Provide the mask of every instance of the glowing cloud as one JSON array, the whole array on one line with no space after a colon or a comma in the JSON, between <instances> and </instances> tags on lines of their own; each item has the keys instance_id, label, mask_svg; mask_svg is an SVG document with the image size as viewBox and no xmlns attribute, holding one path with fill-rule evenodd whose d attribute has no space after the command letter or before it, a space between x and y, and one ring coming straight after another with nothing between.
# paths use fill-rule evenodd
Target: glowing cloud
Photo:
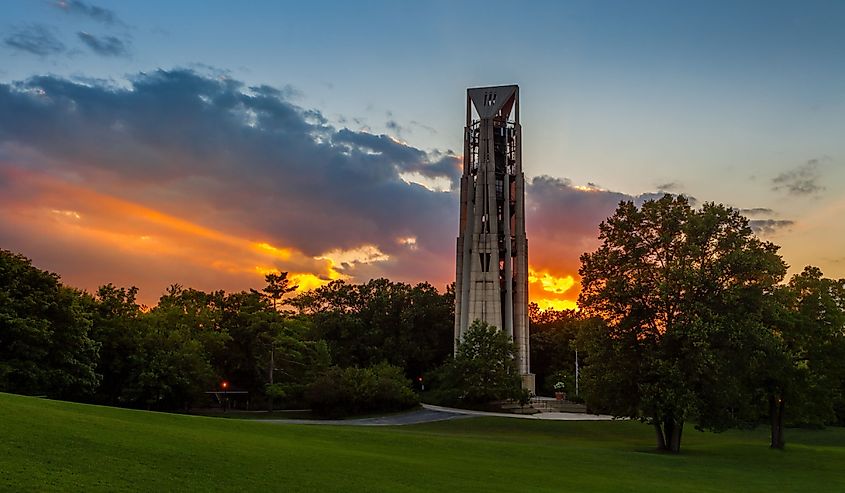
<instances>
[{"instance_id":1,"label":"glowing cloud","mask_svg":"<svg viewBox=\"0 0 845 493\"><path fill-rule=\"evenodd\" d=\"M398 238L396 242L412 250L417 250L417 237L405 237L403 238Z\"/></svg>"},{"instance_id":2,"label":"glowing cloud","mask_svg":"<svg viewBox=\"0 0 845 493\"><path fill-rule=\"evenodd\" d=\"M570 275L562 277L556 277L547 272L539 272L529 268L529 283L531 284L539 282L541 285L543 290L550 293L561 294L566 292L575 285L575 279Z\"/></svg>"},{"instance_id":3,"label":"glowing cloud","mask_svg":"<svg viewBox=\"0 0 845 493\"><path fill-rule=\"evenodd\" d=\"M81 215L78 212L70 210L64 210L52 209L50 212L59 216L72 219L79 220L81 219Z\"/></svg>"},{"instance_id":4,"label":"glowing cloud","mask_svg":"<svg viewBox=\"0 0 845 493\"><path fill-rule=\"evenodd\" d=\"M317 260L326 260L330 261L332 266L343 267L344 265L348 266L356 264L368 264L376 262L383 262L391 259L388 255L380 251L378 247L374 245L363 245L357 248L347 250L335 249L313 258Z\"/></svg>"},{"instance_id":5,"label":"glowing cloud","mask_svg":"<svg viewBox=\"0 0 845 493\"><path fill-rule=\"evenodd\" d=\"M49 231L51 244L72 243L76 249L104 252L130 265L137 265L137 272L130 282L137 283L145 275L161 279L161 288L172 282L184 282L172 266L179 266L179 272L203 272L202 276L191 276L191 285L200 289L243 289L262 286L264 275L273 272L288 271L300 290L307 290L346 276L334 268L335 263L385 261L389 257L370 244L354 250L330 252L325 258L314 258L295 248L259 241L213 228L127 200L94 191L49 175L6 166L5 173L14 175L16 184L27 191L27 199L13 202L0 200L0 224L10 225L16 230ZM118 280L112 277L91 279L87 269L78 272L65 268L60 272L71 284L93 290L97 285ZM157 296L155 292L141 291L142 302L153 304Z\"/></svg>"},{"instance_id":6,"label":"glowing cloud","mask_svg":"<svg viewBox=\"0 0 845 493\"><path fill-rule=\"evenodd\" d=\"M282 260L286 260L290 259L293 253L293 250L289 248L281 248L273 246L265 242L263 242L254 244L254 247L261 252L263 252L271 255Z\"/></svg>"},{"instance_id":7,"label":"glowing cloud","mask_svg":"<svg viewBox=\"0 0 845 493\"><path fill-rule=\"evenodd\" d=\"M447 192L451 190L452 184L451 180L445 177L440 176L436 177L428 177L419 172L414 171L412 172L403 172L398 175L400 179L406 183L419 185L424 187L430 191L437 192Z\"/></svg>"}]
</instances>

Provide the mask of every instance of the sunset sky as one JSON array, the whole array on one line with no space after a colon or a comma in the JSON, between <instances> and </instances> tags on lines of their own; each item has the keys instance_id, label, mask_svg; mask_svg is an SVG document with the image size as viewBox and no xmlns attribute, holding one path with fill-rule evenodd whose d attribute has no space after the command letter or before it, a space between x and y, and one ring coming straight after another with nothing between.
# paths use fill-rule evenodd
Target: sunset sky
<instances>
[{"instance_id":1,"label":"sunset sky","mask_svg":"<svg viewBox=\"0 0 845 493\"><path fill-rule=\"evenodd\" d=\"M670 192L742 208L760 237L778 243L792 273L811 263L833 278L845 275L845 2L552 1L548 2L307 2L4 0L0 5L0 247L28 255L37 266L59 273L66 283L89 290L106 283L139 286L141 301L152 305L172 282L204 290L261 288L265 272L288 271L304 290L338 278L361 282L377 276L408 282L427 281L442 289L453 280L458 208L455 190L460 168L466 87L519 83L524 140L531 299L543 307L572 308L577 297L579 255L596 247L597 226L622 199L640 201Z\"/></svg>"}]
</instances>

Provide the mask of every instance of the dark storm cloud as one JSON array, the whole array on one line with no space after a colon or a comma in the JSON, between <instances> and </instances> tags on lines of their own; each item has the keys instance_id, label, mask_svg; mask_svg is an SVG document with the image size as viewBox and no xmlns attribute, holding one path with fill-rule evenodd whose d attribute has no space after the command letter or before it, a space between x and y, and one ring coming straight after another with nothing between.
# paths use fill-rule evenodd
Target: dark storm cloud
<instances>
[{"instance_id":1,"label":"dark storm cloud","mask_svg":"<svg viewBox=\"0 0 845 493\"><path fill-rule=\"evenodd\" d=\"M44 57L49 55L61 53L65 51L65 46L53 33L48 27L38 24L34 24L21 28L17 29L8 35L3 39L4 44L10 48Z\"/></svg>"},{"instance_id":2,"label":"dark storm cloud","mask_svg":"<svg viewBox=\"0 0 845 493\"><path fill-rule=\"evenodd\" d=\"M803 196L815 194L825 189L819 182L821 177L819 168L821 163L830 158L824 158L820 159L811 159L802 165L798 167L780 174L772 180L774 191L784 190L793 195Z\"/></svg>"},{"instance_id":3,"label":"dark storm cloud","mask_svg":"<svg viewBox=\"0 0 845 493\"><path fill-rule=\"evenodd\" d=\"M795 222L791 220L757 219L759 220L750 220L749 225L756 234L761 235L771 235L782 229L787 228L795 224Z\"/></svg>"},{"instance_id":4,"label":"dark storm cloud","mask_svg":"<svg viewBox=\"0 0 845 493\"><path fill-rule=\"evenodd\" d=\"M448 178L453 185L457 183L460 175L459 158L450 154L445 155L435 154L430 155L423 151L399 142L386 135L376 135L365 132L357 132L344 128L337 132L332 139L334 143L345 146L350 155L356 156L364 162L375 172L394 174L397 168L401 172L416 172L428 178L434 178L441 177ZM378 169L379 165L385 168Z\"/></svg>"},{"instance_id":5,"label":"dark storm cloud","mask_svg":"<svg viewBox=\"0 0 845 493\"><path fill-rule=\"evenodd\" d=\"M121 22L112 10L78 0L59 0L52 3L55 7L60 9L69 14L82 16L107 25L121 24Z\"/></svg>"},{"instance_id":6,"label":"dark storm cloud","mask_svg":"<svg viewBox=\"0 0 845 493\"><path fill-rule=\"evenodd\" d=\"M331 127L320 112L303 110L286 99L284 92L265 87L246 87L238 81L205 76L187 69L139 74L125 88L96 82L82 83L48 75L13 84L0 84L0 151L21 156L25 148L45 157L33 166L44 170L80 175L102 191L133 195L152 206L226 228L262 232L282 244L296 247L313 256L335 248L352 248L372 243L388 254L403 251L396 238L416 236L418 248L447 256L454 248L457 202L453 193L437 193L402 180L400 173L415 171L431 177L454 178L457 158L427 153L384 136Z\"/></svg>"},{"instance_id":7,"label":"dark storm cloud","mask_svg":"<svg viewBox=\"0 0 845 493\"><path fill-rule=\"evenodd\" d=\"M108 35L99 37L86 32L78 32L77 35L80 40L94 52L99 55L109 57L125 57L129 56L129 51L127 42L117 37Z\"/></svg>"},{"instance_id":8,"label":"dark storm cloud","mask_svg":"<svg viewBox=\"0 0 845 493\"><path fill-rule=\"evenodd\" d=\"M387 135L376 135L364 132L357 132L344 128L337 132L332 139L334 143L349 145L350 149L370 155L377 155L389 157L391 162L403 166L419 162L425 158L425 152L398 142Z\"/></svg>"}]
</instances>

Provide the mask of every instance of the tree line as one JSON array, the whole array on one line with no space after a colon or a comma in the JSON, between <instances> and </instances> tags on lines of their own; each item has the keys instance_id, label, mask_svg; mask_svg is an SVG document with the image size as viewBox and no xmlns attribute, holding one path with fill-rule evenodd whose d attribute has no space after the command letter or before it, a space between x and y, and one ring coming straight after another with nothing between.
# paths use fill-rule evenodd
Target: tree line
<instances>
[{"instance_id":1,"label":"tree line","mask_svg":"<svg viewBox=\"0 0 845 493\"><path fill-rule=\"evenodd\" d=\"M206 292L173 284L152 308L137 303L137 289L104 285L91 294L63 285L58 275L37 269L22 255L0 249L0 390L138 408L175 410L208 404L208 393L226 380L233 390L247 391L251 407L308 407L328 416L402 409L420 402L417 390L427 389L426 399L454 405L474 405L501 399L528 401L513 362L513 344L497 329L475 322L463 341L454 341L454 286L441 292L426 282L413 285L377 279L359 285L338 280L297 295L284 272L266 276L266 288L233 293ZM709 203L695 210L684 197L667 195L638 207L626 201L599 228L599 248L582 256L579 312L529 309L532 369L537 375L537 391L548 395L562 386L571 400L583 400L592 411L640 420L654 426L657 448L678 453L685 425L713 431L769 424L772 448L784 448L786 425L845 424L845 280L828 278L812 266L786 280L787 267L774 244L756 238L745 217L727 206ZM577 350L582 371L577 384L574 369Z\"/></svg>"},{"instance_id":2,"label":"tree line","mask_svg":"<svg viewBox=\"0 0 845 493\"><path fill-rule=\"evenodd\" d=\"M452 351L453 294L439 292L427 283L412 285L377 279L361 285L338 281L292 298L287 273L267 275L265 289L230 293L219 291L207 292L172 284L154 307L143 306L137 300L138 289L103 285L93 295L62 284L58 275L35 268L25 256L0 249L0 387L2 391L111 405L163 410L180 410L209 404L209 392L219 391L225 381L229 390L247 392L251 408L311 406L333 415L414 406L418 401L409 381L443 363ZM336 390L331 383L339 373L346 376L346 387L365 395L378 388L382 401L355 396L361 405L331 408L325 404Z\"/></svg>"}]
</instances>

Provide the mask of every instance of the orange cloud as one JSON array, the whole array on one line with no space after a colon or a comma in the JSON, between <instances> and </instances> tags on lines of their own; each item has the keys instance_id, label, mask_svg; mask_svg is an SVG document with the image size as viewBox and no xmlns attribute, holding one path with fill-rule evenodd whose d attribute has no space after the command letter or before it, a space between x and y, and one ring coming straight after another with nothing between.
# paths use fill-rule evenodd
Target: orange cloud
<instances>
[{"instance_id":1,"label":"orange cloud","mask_svg":"<svg viewBox=\"0 0 845 493\"><path fill-rule=\"evenodd\" d=\"M193 286L202 289L244 289L263 285L263 276L270 272L289 271L294 282L303 291L345 276L338 269L341 261L378 261L387 257L370 245L348 251L333 251L319 258L310 257L297 249L219 230L133 202L90 190L48 175L19 169L15 171L16 185L28 190L26 200L11 200L0 210L0 222L20 225L34 231L48 232L52 242L60 243L67 241L91 251L101 251L106 256L120 256L128 264L140 264L144 270L157 272L165 279L174 264L200 272L212 271L221 284ZM117 281L101 270L93 283L89 272L77 277L72 266L56 268L69 284L93 290L99 285ZM153 303L158 295L145 291L142 284L141 298L148 303ZM62 256L71 261L74 256L73 252L64 252ZM169 278L167 282L180 282L179 278Z\"/></svg>"},{"instance_id":2,"label":"orange cloud","mask_svg":"<svg viewBox=\"0 0 845 493\"><path fill-rule=\"evenodd\" d=\"M558 277L554 276L548 272L544 271L539 272L533 269L529 268L529 284L540 283L543 291L558 294L562 294L566 292L575 285L575 280L572 275L567 275L563 277Z\"/></svg>"},{"instance_id":3,"label":"orange cloud","mask_svg":"<svg viewBox=\"0 0 845 493\"><path fill-rule=\"evenodd\" d=\"M350 279L351 267L362 280L370 276L383 275L379 267L394 263L393 256L383 252L374 244L365 244L349 249L334 249L313 257L292 246L280 244L249 231L232 232L210 227L189 216L197 211L186 210L178 215L84 187L69 180L4 164L4 178L16 184L15 191L26 191L15 197L0 198L0 226L27 232L29 242L9 242L5 248L19 248L22 253L32 256L39 266L38 249L31 247L34 237L53 262L40 266L59 272L69 284L91 290L108 282L139 285L141 301L153 305L166 286L175 282L206 290L218 289L237 290L262 287L266 273L288 271L291 280L301 291L316 288L336 279ZM536 257L529 271L529 299L544 309L574 309L579 286L576 274L563 271ZM407 265L390 277L408 282L451 282L453 278L431 279L430 262L445 260L417 256L418 263ZM416 236L398 237L395 241L410 250L418 247Z\"/></svg>"},{"instance_id":4,"label":"orange cloud","mask_svg":"<svg viewBox=\"0 0 845 493\"><path fill-rule=\"evenodd\" d=\"M560 310L577 308L578 284L573 274L557 275L546 268L531 266L529 270L529 301L535 303L543 310L551 309Z\"/></svg>"}]
</instances>

